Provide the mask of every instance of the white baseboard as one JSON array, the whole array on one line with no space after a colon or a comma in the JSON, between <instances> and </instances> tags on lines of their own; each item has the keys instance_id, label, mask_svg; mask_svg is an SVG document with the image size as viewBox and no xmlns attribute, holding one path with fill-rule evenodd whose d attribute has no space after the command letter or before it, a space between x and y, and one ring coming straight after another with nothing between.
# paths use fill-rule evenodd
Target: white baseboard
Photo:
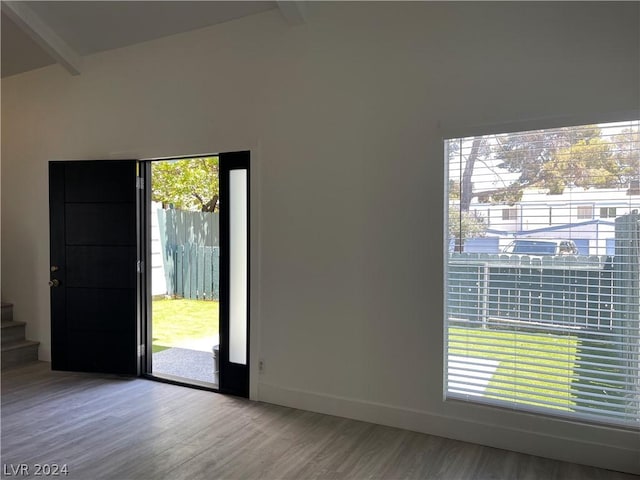
<instances>
[{"instance_id":1,"label":"white baseboard","mask_svg":"<svg viewBox=\"0 0 640 480\"><path fill-rule=\"evenodd\" d=\"M395 407L395 406L282 387L265 383L258 383L258 400L264 402L403 429L549 458L635 474L640 474L640 432L620 431L622 442L616 445L594 441L593 436L583 438L555 435L477 421L452 417L419 410Z\"/></svg>"}]
</instances>

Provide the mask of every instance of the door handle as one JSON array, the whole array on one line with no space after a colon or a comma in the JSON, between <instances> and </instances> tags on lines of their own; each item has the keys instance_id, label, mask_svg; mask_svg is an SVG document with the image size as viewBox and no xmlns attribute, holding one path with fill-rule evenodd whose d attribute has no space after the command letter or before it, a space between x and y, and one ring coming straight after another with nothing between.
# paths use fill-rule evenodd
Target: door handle
<instances>
[{"instance_id":1,"label":"door handle","mask_svg":"<svg viewBox=\"0 0 640 480\"><path fill-rule=\"evenodd\" d=\"M60 284L59 280L55 279L48 281L50 287L58 287Z\"/></svg>"},{"instance_id":2,"label":"door handle","mask_svg":"<svg viewBox=\"0 0 640 480\"><path fill-rule=\"evenodd\" d=\"M55 272L59 270L59 267L55 265L53 265L50 267L50 271L53 272Z\"/></svg>"}]
</instances>

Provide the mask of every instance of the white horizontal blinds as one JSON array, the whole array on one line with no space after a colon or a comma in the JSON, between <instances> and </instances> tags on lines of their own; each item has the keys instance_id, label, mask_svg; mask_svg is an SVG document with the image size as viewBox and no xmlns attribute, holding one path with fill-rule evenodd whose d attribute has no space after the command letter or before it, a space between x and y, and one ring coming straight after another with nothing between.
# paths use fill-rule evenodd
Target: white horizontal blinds
<instances>
[{"instance_id":1,"label":"white horizontal blinds","mask_svg":"<svg viewBox=\"0 0 640 480\"><path fill-rule=\"evenodd\" d=\"M446 159L448 166L448 216L446 220L449 239L446 282L446 326L447 338L446 397L639 428L640 418L640 120L608 124L592 125L454 139L446 141Z\"/></svg>"}]
</instances>

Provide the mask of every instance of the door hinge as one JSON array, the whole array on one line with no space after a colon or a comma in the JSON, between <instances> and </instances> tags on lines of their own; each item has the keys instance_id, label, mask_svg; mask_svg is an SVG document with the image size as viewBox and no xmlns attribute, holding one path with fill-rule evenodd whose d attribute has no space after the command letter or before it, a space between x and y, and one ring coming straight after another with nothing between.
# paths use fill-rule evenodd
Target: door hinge
<instances>
[{"instance_id":1,"label":"door hinge","mask_svg":"<svg viewBox=\"0 0 640 480\"><path fill-rule=\"evenodd\" d=\"M142 357L143 356L146 349L146 344L142 344L138 346L138 357Z\"/></svg>"},{"instance_id":2,"label":"door hinge","mask_svg":"<svg viewBox=\"0 0 640 480\"><path fill-rule=\"evenodd\" d=\"M144 188L144 178L140 177L136 177L136 188L139 190L143 190Z\"/></svg>"},{"instance_id":3,"label":"door hinge","mask_svg":"<svg viewBox=\"0 0 640 480\"><path fill-rule=\"evenodd\" d=\"M144 263L143 261L138 260L136 263L136 272L139 274L143 273Z\"/></svg>"}]
</instances>

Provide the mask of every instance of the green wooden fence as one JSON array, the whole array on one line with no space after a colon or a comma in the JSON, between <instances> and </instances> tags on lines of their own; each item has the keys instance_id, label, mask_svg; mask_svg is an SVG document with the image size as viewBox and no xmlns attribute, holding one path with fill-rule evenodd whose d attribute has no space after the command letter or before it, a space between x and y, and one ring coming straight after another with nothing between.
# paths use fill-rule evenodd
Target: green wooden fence
<instances>
[{"instance_id":1,"label":"green wooden fence","mask_svg":"<svg viewBox=\"0 0 640 480\"><path fill-rule=\"evenodd\" d=\"M175 210L166 210L158 209L158 217L163 263L167 290L167 294L173 297L206 300L219 300L219 258L218 235L218 213L194 212Z\"/></svg>"},{"instance_id":2,"label":"green wooden fence","mask_svg":"<svg viewBox=\"0 0 640 480\"><path fill-rule=\"evenodd\" d=\"M498 326L501 321L521 322L534 327L604 330L633 330L635 339L640 315L640 215L635 212L615 219L615 256L531 256L473 253L453 253L449 255L448 268L447 298L450 320L459 320L487 326L488 322Z\"/></svg>"},{"instance_id":3,"label":"green wooden fence","mask_svg":"<svg viewBox=\"0 0 640 480\"><path fill-rule=\"evenodd\" d=\"M172 296L191 299L210 300L219 300L219 247L205 246L187 244L185 245L168 245L165 249L165 274L167 281L168 294Z\"/></svg>"},{"instance_id":4,"label":"green wooden fence","mask_svg":"<svg viewBox=\"0 0 640 480\"><path fill-rule=\"evenodd\" d=\"M543 327L609 329L613 326L613 321L616 304L613 281L612 258L604 256L531 258L512 255L476 254L450 254L448 266L448 297L449 313L452 320L460 320L483 325L505 321L524 322L533 327Z\"/></svg>"}]
</instances>

